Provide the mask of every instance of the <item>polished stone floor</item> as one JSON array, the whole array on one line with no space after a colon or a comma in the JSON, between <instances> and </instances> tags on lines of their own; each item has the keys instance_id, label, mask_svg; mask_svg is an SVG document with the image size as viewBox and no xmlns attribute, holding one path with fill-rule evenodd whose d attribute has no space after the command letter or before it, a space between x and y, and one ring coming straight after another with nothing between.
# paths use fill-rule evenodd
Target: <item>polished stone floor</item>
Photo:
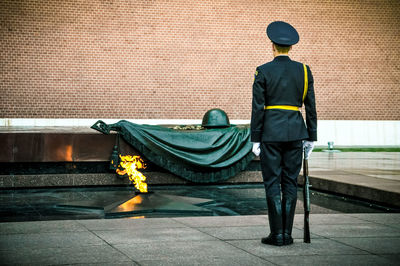
<instances>
[{"instance_id":1,"label":"polished stone floor","mask_svg":"<svg viewBox=\"0 0 400 266\"><path fill-rule=\"evenodd\" d=\"M150 194L136 194L132 187L65 188L8 190L0 191L0 222L23 221L93 219L131 217L174 217L197 216L225 216L248 215L262 215L267 214L264 189L262 184L246 184L244 185L180 186L150 186ZM400 212L400 210L377 205L367 202L311 190L311 212L315 214L348 213L369 213ZM296 213L303 213L302 192L299 187Z\"/></svg>"}]
</instances>

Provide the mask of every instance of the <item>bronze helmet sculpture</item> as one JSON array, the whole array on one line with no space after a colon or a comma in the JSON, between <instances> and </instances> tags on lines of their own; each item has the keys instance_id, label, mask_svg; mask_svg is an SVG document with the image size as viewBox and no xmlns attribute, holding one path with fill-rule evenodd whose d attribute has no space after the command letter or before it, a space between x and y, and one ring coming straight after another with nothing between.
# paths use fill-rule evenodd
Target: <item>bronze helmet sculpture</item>
<instances>
[{"instance_id":1,"label":"bronze helmet sculpture","mask_svg":"<svg viewBox=\"0 0 400 266\"><path fill-rule=\"evenodd\" d=\"M216 128L229 127L230 125L229 119L227 115L223 110L216 108L217 109L212 109L208 111L207 111L203 117L202 123L202 127L209 128Z\"/></svg>"}]
</instances>

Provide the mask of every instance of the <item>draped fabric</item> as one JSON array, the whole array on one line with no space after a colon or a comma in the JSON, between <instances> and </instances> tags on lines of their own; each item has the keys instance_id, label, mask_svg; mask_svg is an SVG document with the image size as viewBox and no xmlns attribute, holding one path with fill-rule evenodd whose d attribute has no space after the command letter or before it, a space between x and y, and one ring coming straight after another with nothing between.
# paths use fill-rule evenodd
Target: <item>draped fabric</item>
<instances>
[{"instance_id":1,"label":"draped fabric","mask_svg":"<svg viewBox=\"0 0 400 266\"><path fill-rule=\"evenodd\" d=\"M100 120L91 127L105 134L109 134L111 130L118 132L122 138L136 149L145 157L153 163L189 181L201 183L211 183L226 180L234 176L239 172L246 169L247 166L254 157L251 151L252 147L250 140L250 130L248 126L244 127L233 126L226 128L219 128L200 130L183 131L155 125L141 125L122 120L114 124L107 124Z\"/></svg>"}]
</instances>

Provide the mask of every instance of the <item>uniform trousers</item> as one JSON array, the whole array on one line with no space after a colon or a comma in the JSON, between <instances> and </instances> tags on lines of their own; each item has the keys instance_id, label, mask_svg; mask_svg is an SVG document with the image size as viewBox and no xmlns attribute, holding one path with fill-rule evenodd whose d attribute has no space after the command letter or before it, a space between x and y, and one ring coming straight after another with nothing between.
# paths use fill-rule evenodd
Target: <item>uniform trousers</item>
<instances>
[{"instance_id":1,"label":"uniform trousers","mask_svg":"<svg viewBox=\"0 0 400 266\"><path fill-rule=\"evenodd\" d=\"M260 155L262 174L267 197L281 196L282 191L282 197L291 198L297 198L297 178L301 170L302 158L302 140L296 140L298 141L269 143L263 142L261 144L261 151Z\"/></svg>"}]
</instances>

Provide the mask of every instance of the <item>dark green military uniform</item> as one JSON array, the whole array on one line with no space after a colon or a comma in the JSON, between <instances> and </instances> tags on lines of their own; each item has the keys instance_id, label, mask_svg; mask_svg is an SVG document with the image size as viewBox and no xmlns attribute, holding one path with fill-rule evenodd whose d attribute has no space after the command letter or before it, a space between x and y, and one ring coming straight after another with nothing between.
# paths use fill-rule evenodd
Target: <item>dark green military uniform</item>
<instances>
[{"instance_id":1,"label":"dark green military uniform","mask_svg":"<svg viewBox=\"0 0 400 266\"><path fill-rule=\"evenodd\" d=\"M317 141L317 118L314 93L313 78L310 68L304 64L291 60L287 55L278 55L272 61L257 67L253 87L253 92L251 126L251 142L261 142L261 151L260 155L263 178L266 191L271 233L268 238L262 239L263 243L277 245L292 243L291 233L294 213L297 197L297 177L301 169L302 155L302 140ZM282 45L273 40L289 40L282 46L290 46L299 40L291 36L298 33L294 28L285 22L275 22L270 24L267 30L268 35L273 42ZM306 124L305 124L300 110L304 101L306 116ZM285 237L283 243L279 238L282 234L282 225L285 230ZM271 235L279 235L278 239L274 236L271 242ZM282 37L282 32L288 35Z\"/></svg>"},{"instance_id":2,"label":"dark green military uniform","mask_svg":"<svg viewBox=\"0 0 400 266\"><path fill-rule=\"evenodd\" d=\"M302 153L302 145L301 140L308 140L315 141L317 138L317 119L312 74L308 66L307 69L308 88L304 96L304 86L305 80L304 69L304 65L298 62L292 60L287 56L277 56L273 61L258 67L256 71L253 87L252 117L251 120L251 142L262 142L261 155L264 179L267 196L271 196L280 195L279 179L283 170L282 181L282 192L290 196L295 197L297 190L297 177L301 169ZM307 128L300 112L296 109L302 107L303 96L306 113Z\"/></svg>"},{"instance_id":3,"label":"dark green military uniform","mask_svg":"<svg viewBox=\"0 0 400 266\"><path fill-rule=\"evenodd\" d=\"M274 60L261 66L257 67L253 88L252 116L251 121L251 142L284 142L308 139L308 140L317 141L317 121L313 83L313 78L309 67L307 67L308 85L308 90L305 96L304 100L307 122L307 129L301 113L297 111L281 109L277 108L265 109L266 106L285 106L302 107L304 92L304 69L303 64L292 60L287 56L276 56Z\"/></svg>"}]
</instances>

